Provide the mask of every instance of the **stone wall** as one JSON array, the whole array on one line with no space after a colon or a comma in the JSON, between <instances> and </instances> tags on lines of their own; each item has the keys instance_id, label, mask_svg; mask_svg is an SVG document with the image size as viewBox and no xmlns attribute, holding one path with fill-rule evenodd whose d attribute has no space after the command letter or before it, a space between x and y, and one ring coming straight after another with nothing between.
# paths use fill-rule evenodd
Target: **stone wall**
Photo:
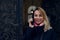
<instances>
[{"instance_id":1,"label":"stone wall","mask_svg":"<svg viewBox=\"0 0 60 40\"><path fill-rule=\"evenodd\" d=\"M17 32L16 28L18 27L18 25L16 17L16 6L17 0L0 0L0 40L16 40L17 38L16 30Z\"/></svg>"}]
</instances>

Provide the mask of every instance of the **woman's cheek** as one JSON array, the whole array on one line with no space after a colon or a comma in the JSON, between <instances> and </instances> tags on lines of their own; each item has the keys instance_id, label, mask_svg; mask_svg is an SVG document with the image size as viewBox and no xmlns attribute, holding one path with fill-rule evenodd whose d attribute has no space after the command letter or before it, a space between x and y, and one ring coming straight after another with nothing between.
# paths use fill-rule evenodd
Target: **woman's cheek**
<instances>
[{"instance_id":1,"label":"woman's cheek","mask_svg":"<svg viewBox=\"0 0 60 40\"><path fill-rule=\"evenodd\" d=\"M34 18L34 22L36 23L40 23L40 20L36 18Z\"/></svg>"},{"instance_id":2,"label":"woman's cheek","mask_svg":"<svg viewBox=\"0 0 60 40\"><path fill-rule=\"evenodd\" d=\"M36 22L40 23L44 21L44 19L42 18L36 19L38 18L34 18L34 22Z\"/></svg>"},{"instance_id":3,"label":"woman's cheek","mask_svg":"<svg viewBox=\"0 0 60 40\"><path fill-rule=\"evenodd\" d=\"M37 21L37 18L34 18L34 21Z\"/></svg>"}]
</instances>

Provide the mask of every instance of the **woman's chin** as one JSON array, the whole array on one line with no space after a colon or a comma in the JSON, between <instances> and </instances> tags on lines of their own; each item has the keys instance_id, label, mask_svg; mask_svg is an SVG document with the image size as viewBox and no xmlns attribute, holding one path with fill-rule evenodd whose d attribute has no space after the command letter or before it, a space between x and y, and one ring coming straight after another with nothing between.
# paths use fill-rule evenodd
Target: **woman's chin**
<instances>
[{"instance_id":1,"label":"woman's chin","mask_svg":"<svg viewBox=\"0 0 60 40\"><path fill-rule=\"evenodd\" d=\"M38 25L40 25L40 23L35 23Z\"/></svg>"}]
</instances>

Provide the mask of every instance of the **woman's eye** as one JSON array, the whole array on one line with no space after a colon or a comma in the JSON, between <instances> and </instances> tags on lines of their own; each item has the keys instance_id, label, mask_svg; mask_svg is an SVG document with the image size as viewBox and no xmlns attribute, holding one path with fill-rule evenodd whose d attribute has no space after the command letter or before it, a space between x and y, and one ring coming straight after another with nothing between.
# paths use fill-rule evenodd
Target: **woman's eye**
<instances>
[{"instance_id":1,"label":"woman's eye","mask_svg":"<svg viewBox=\"0 0 60 40\"><path fill-rule=\"evenodd\" d=\"M36 17L38 16L36 15L35 15Z\"/></svg>"},{"instance_id":2,"label":"woman's eye","mask_svg":"<svg viewBox=\"0 0 60 40\"><path fill-rule=\"evenodd\" d=\"M38 15L41 17L43 15Z\"/></svg>"}]
</instances>

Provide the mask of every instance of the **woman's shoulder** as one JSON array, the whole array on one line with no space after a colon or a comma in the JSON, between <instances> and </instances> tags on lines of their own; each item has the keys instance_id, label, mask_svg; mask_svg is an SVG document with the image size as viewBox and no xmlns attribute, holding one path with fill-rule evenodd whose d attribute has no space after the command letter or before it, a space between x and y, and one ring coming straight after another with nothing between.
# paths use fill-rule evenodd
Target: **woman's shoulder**
<instances>
[{"instance_id":1,"label":"woman's shoulder","mask_svg":"<svg viewBox=\"0 0 60 40\"><path fill-rule=\"evenodd\" d=\"M49 33L56 34L56 32L54 28L47 30L45 33L51 34Z\"/></svg>"},{"instance_id":2,"label":"woman's shoulder","mask_svg":"<svg viewBox=\"0 0 60 40\"><path fill-rule=\"evenodd\" d=\"M44 33L44 37L46 38L50 38L50 40L56 40L56 35L57 37L55 30L53 28L45 32Z\"/></svg>"}]
</instances>

